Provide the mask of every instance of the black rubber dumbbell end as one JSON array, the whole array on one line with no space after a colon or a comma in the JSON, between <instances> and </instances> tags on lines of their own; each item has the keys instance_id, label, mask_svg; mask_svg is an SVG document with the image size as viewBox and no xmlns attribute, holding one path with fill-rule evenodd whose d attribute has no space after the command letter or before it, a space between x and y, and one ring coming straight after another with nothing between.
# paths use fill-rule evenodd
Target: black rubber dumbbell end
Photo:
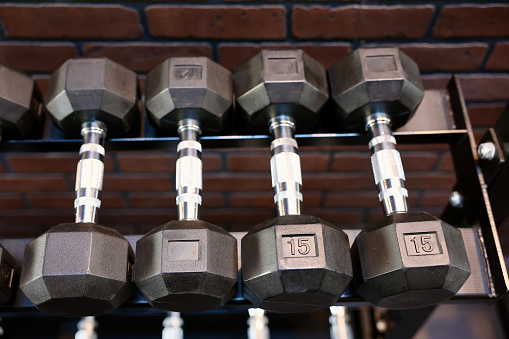
<instances>
[{"instance_id":1,"label":"black rubber dumbbell end","mask_svg":"<svg viewBox=\"0 0 509 339\"><path fill-rule=\"evenodd\" d=\"M132 265L134 261L134 254L128 241L118 231L91 223L64 223L56 226L26 245L20 280L20 288L42 313L58 316L72 317L97 316L108 312L118 307L130 297L134 291L134 285L132 281Z\"/></svg>"},{"instance_id":2,"label":"black rubber dumbbell end","mask_svg":"<svg viewBox=\"0 0 509 339\"><path fill-rule=\"evenodd\" d=\"M387 216L366 226L357 237L352 247L352 259L354 270L354 284L358 294L376 306L392 309L399 309L418 308L436 304L446 301L458 292L470 275L470 267L464 242L460 230L424 212L418 213L404 213Z\"/></svg>"},{"instance_id":3,"label":"black rubber dumbbell end","mask_svg":"<svg viewBox=\"0 0 509 339\"><path fill-rule=\"evenodd\" d=\"M342 295L352 278L352 271L348 236L337 226L313 216L300 215L288 215L274 218L256 226L242 239L242 269L244 296L256 306L272 312L289 313L311 312L324 309L330 306Z\"/></svg>"},{"instance_id":4,"label":"black rubber dumbbell end","mask_svg":"<svg viewBox=\"0 0 509 339\"><path fill-rule=\"evenodd\" d=\"M136 284L147 301L154 307L170 311L187 312L198 312L221 307L237 293L238 265L237 240L222 228L200 220L172 221L152 230L137 242L136 250L137 260L135 270L135 280Z\"/></svg>"}]
</instances>

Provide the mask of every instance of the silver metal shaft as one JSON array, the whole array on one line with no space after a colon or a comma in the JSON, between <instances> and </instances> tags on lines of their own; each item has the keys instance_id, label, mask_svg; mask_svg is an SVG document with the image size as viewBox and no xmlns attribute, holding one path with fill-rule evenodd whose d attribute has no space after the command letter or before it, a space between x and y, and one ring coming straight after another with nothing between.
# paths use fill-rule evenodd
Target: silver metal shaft
<instances>
[{"instance_id":1,"label":"silver metal shaft","mask_svg":"<svg viewBox=\"0 0 509 339\"><path fill-rule=\"evenodd\" d=\"M303 197L301 192L302 186L302 179L300 162L300 158L298 154L298 146L294 136L295 132L295 125L294 121L291 117L283 116L274 117L270 122L269 129L272 137L271 150L272 157L270 162L271 168L272 185L275 192L274 201L277 206L279 216L292 215L300 215Z\"/></svg>"},{"instance_id":2,"label":"silver metal shaft","mask_svg":"<svg viewBox=\"0 0 509 339\"><path fill-rule=\"evenodd\" d=\"M270 334L268 326L268 319L265 315L265 310L258 308L251 308L247 311L249 312L248 326L248 339L270 339Z\"/></svg>"},{"instance_id":3,"label":"silver metal shaft","mask_svg":"<svg viewBox=\"0 0 509 339\"><path fill-rule=\"evenodd\" d=\"M353 333L346 307L342 306L330 306L331 316L329 317L330 329L330 333L331 339L354 339Z\"/></svg>"},{"instance_id":4,"label":"silver metal shaft","mask_svg":"<svg viewBox=\"0 0 509 339\"><path fill-rule=\"evenodd\" d=\"M369 144L372 154L371 159L374 177L379 193L379 199L382 204L385 214L389 215L408 212L408 203L407 205L408 192L404 185L405 183L405 176L400 154L396 147L396 141L392 133L390 116L384 113L377 113L369 116L366 121L366 130L370 138Z\"/></svg>"},{"instance_id":5,"label":"silver metal shaft","mask_svg":"<svg viewBox=\"0 0 509 339\"><path fill-rule=\"evenodd\" d=\"M84 317L78 322L77 327L78 330L75 335L75 339L97 339L97 333L94 331L97 327L97 322L95 321L95 317L91 316L87 317Z\"/></svg>"},{"instance_id":6,"label":"silver metal shaft","mask_svg":"<svg viewBox=\"0 0 509 339\"><path fill-rule=\"evenodd\" d=\"M167 317L163 320L163 324L162 339L183 339L183 331L182 327L183 325L183 321L181 317L179 312L168 312Z\"/></svg>"},{"instance_id":7,"label":"silver metal shaft","mask_svg":"<svg viewBox=\"0 0 509 339\"><path fill-rule=\"evenodd\" d=\"M180 141L177 147L178 157L176 165L176 189L178 194L176 200L178 211L179 220L194 220L198 219L199 206L202 202L200 191L202 188L202 166L201 155L202 149L199 140L201 133L198 121L193 119L184 119L179 122L178 132L180 137Z\"/></svg>"},{"instance_id":8,"label":"silver metal shaft","mask_svg":"<svg viewBox=\"0 0 509 339\"><path fill-rule=\"evenodd\" d=\"M80 160L77 167L76 183L75 187L76 195L75 204L76 215L75 219L76 223L96 223L97 211L101 207L100 195L102 188L104 172L104 167L103 158L105 154L105 150L103 146L107 131L105 124L99 121L91 121L83 124L81 132L83 139L83 143L80 149Z\"/></svg>"}]
</instances>

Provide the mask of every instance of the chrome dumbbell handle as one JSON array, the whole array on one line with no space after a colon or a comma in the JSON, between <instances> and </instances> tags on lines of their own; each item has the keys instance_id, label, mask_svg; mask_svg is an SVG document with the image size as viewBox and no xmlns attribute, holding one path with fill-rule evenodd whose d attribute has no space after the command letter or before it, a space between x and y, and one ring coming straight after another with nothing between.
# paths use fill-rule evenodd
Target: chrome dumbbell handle
<instances>
[{"instance_id":1,"label":"chrome dumbbell handle","mask_svg":"<svg viewBox=\"0 0 509 339\"><path fill-rule=\"evenodd\" d=\"M200 191L202 188L202 166L201 155L202 149L199 140L201 133L198 121L193 119L184 119L179 122L178 132L180 137L180 141L177 147L178 157L176 165L176 186L177 194L176 202L178 209L179 220L194 220L198 219L198 209L202 202Z\"/></svg>"},{"instance_id":2,"label":"chrome dumbbell handle","mask_svg":"<svg viewBox=\"0 0 509 339\"><path fill-rule=\"evenodd\" d=\"M74 204L76 212L75 223L96 223L97 211L101 205L100 195L102 190L104 171L104 167L103 158L105 154L105 150L103 146L107 131L105 124L99 121L92 121L83 123L81 133L83 139L83 143L80 149L80 161L78 162L75 188L76 194L76 198Z\"/></svg>"},{"instance_id":3,"label":"chrome dumbbell handle","mask_svg":"<svg viewBox=\"0 0 509 339\"><path fill-rule=\"evenodd\" d=\"M372 166L375 182L379 192L378 196L386 215L408 212L408 203L407 205L408 192L405 186L405 176L400 154L396 147L396 140L392 134L391 124L391 120L390 116L384 113L377 113L369 116L366 121L366 130L370 138L369 144L372 154L371 158Z\"/></svg>"},{"instance_id":4,"label":"chrome dumbbell handle","mask_svg":"<svg viewBox=\"0 0 509 339\"><path fill-rule=\"evenodd\" d=\"M303 197L301 192L302 186L302 179L300 162L300 158L298 154L298 146L294 136L295 130L294 120L286 116L280 116L273 118L270 122L269 129L272 137L271 150L271 169L272 185L275 192L274 201L278 209L279 216L290 215L300 215Z\"/></svg>"}]
</instances>

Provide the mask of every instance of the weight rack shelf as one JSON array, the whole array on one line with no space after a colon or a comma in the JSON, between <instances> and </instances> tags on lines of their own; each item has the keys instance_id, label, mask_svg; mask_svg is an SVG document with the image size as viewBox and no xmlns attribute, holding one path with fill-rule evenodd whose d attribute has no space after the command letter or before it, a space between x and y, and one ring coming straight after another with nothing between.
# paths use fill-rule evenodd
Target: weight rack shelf
<instances>
[{"instance_id":1,"label":"weight rack shelf","mask_svg":"<svg viewBox=\"0 0 509 339\"><path fill-rule=\"evenodd\" d=\"M444 143L449 144L456 172L457 182L454 189L464 196L464 208L456 208L450 205L445 208L442 219L450 224L461 227L465 241L472 270L472 275L464 286L450 302L494 302L506 294L509 289L509 282L500 245L493 211L489 193L479 164L474 137L458 79L453 76L444 90L427 90L422 103L410 122L394 134L399 144L431 144ZM0 152L76 152L81 145L82 140L55 138L51 122L47 121L46 130L41 140L8 140L0 142ZM166 149L174 149L179 141L178 137L155 137L149 127L145 126L142 138L124 138L107 140L105 146L108 151L124 151ZM368 141L366 136L353 133L318 133L296 135L300 147L366 145ZM201 138L203 147L219 149L267 147L271 144L269 135L226 135L224 136L205 136ZM18 289L14 298L0 309L1 316L5 317L30 314L40 314ZM152 308L138 293L132 299L111 314L147 312L163 312ZM25 244L32 239L6 239L1 242L20 263L21 263ZM251 305L242 296L240 283L239 292L221 311L229 312L238 309L248 309ZM348 289L338 301L337 305L359 306L368 304ZM360 230L346 230L351 242ZM140 235L127 237L133 246ZM240 240L244 233L231 233Z\"/></svg>"}]
</instances>

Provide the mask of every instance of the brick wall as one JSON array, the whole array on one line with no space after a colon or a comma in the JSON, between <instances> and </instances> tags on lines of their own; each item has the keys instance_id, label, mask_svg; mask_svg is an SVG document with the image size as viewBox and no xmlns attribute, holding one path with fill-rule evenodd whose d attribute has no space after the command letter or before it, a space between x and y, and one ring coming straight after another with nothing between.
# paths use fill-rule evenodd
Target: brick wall
<instances>
[{"instance_id":1,"label":"brick wall","mask_svg":"<svg viewBox=\"0 0 509 339\"><path fill-rule=\"evenodd\" d=\"M496 120L509 96L509 6L506 1L344 1L251 1L247 0L175 1L95 1L91 3L68 1L21 1L0 4L0 63L30 73L45 91L49 74L69 57L108 57L139 73L142 80L147 72L170 56L209 56L231 70L263 48L301 48L327 66L361 45L396 44L418 62L428 87L442 86L451 73L459 73L473 124L480 134ZM60 222L73 220L73 194L76 154L10 154L0 154L0 229L5 236L33 236ZM149 152L120 152L107 154L101 223L115 226L125 234L141 233L176 216L174 187L175 155L172 149ZM367 147L322 147L301 150L304 182L304 211L348 227L358 227L382 215L374 190ZM232 230L246 230L253 225L275 215L270 184L268 149L204 150L204 197L202 218ZM401 146L412 210L423 209L435 214L441 213L455 180L447 145ZM503 240L509 244L509 233Z\"/></svg>"}]
</instances>

